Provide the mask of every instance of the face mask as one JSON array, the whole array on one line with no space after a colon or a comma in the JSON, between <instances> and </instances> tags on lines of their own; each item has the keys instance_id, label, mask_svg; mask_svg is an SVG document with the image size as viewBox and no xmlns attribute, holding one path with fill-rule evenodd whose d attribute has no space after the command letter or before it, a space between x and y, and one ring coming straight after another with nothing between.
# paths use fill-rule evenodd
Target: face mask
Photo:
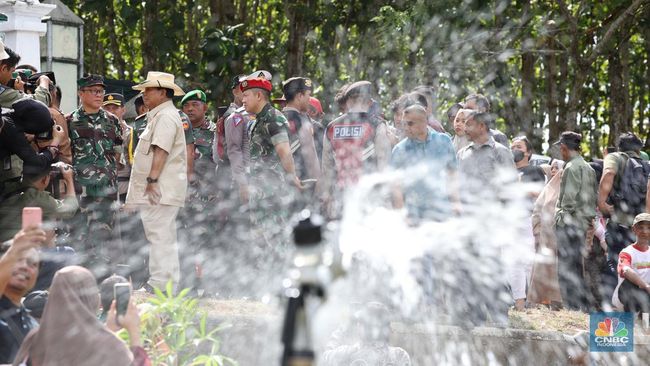
<instances>
[{"instance_id":1,"label":"face mask","mask_svg":"<svg viewBox=\"0 0 650 366\"><path fill-rule=\"evenodd\" d=\"M519 150L512 150L513 155L514 159L515 162L519 162L524 159L524 152L523 152Z\"/></svg>"}]
</instances>

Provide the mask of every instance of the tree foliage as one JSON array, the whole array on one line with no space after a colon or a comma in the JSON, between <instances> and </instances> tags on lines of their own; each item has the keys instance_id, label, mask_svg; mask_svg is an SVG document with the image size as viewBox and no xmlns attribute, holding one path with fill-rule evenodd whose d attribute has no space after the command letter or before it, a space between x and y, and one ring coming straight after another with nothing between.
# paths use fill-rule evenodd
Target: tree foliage
<instances>
[{"instance_id":1,"label":"tree foliage","mask_svg":"<svg viewBox=\"0 0 650 366\"><path fill-rule=\"evenodd\" d=\"M201 87L207 90L215 104L223 105L230 99L227 87L232 76L265 68L274 74L274 85L278 87L281 81L297 74L311 77L317 84L316 95L327 105L332 105L333 96L341 85L352 80L366 79L376 81L384 106L405 91L422 84L433 86L438 94L438 113L441 118L447 107L472 92L481 92L490 96L501 129L510 135L524 133L531 137L538 149L567 129L579 131L587 138L588 153L597 156L603 145L612 145L618 133L632 129L641 135L650 147L650 64L650 0L609 0L600 2L569 0L466 0L462 1L392 0L251 0L64 0L66 4L85 20L86 70L116 78L141 80L149 69L174 73L185 87Z\"/></svg>"}]
</instances>

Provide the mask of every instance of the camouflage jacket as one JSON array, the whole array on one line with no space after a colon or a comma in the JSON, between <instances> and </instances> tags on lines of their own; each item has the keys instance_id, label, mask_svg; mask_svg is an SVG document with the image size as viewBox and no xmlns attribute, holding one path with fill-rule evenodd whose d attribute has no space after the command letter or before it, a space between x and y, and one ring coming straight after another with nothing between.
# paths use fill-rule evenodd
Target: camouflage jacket
<instances>
[{"instance_id":1,"label":"camouflage jacket","mask_svg":"<svg viewBox=\"0 0 650 366\"><path fill-rule=\"evenodd\" d=\"M275 174L280 178L284 176L280 160L275 150L275 145L279 143L289 141L288 132L288 124L284 115L268 103L263 108L257 115L255 119L249 121L247 128L248 134L250 141L250 169L251 177L260 177L261 173L271 172ZM269 176L266 174L261 174L264 178Z\"/></svg>"},{"instance_id":2,"label":"camouflage jacket","mask_svg":"<svg viewBox=\"0 0 650 366\"><path fill-rule=\"evenodd\" d=\"M195 160L205 160L212 161L212 145L214 140L216 128L216 124L206 118L203 123L199 128L193 128L193 134L195 146L195 152L194 156Z\"/></svg>"},{"instance_id":3,"label":"camouflage jacket","mask_svg":"<svg viewBox=\"0 0 650 366\"><path fill-rule=\"evenodd\" d=\"M75 172L75 181L87 189L87 194L91 196L103 196L106 188L116 188L117 174L116 154L122 153L122 132L117 118L101 108L98 113L90 115L85 113L82 106L67 116L68 124L73 156L73 165Z\"/></svg>"}]
</instances>

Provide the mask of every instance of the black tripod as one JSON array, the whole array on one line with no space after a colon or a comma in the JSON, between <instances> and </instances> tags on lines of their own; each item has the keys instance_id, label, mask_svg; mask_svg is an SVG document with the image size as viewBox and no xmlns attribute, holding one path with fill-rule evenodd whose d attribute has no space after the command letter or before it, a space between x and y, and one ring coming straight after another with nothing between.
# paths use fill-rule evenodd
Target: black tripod
<instances>
[{"instance_id":1,"label":"black tripod","mask_svg":"<svg viewBox=\"0 0 650 366\"><path fill-rule=\"evenodd\" d=\"M315 356L311 339L311 331L309 321L310 317L305 306L305 302L311 297L315 297L321 300L325 297L324 289L320 285L304 284L299 287L299 296L289 298L283 326L282 341L284 348L281 366L310 366L314 364Z\"/></svg>"},{"instance_id":2,"label":"black tripod","mask_svg":"<svg viewBox=\"0 0 650 366\"><path fill-rule=\"evenodd\" d=\"M287 305L282 334L283 351L281 363L282 366L314 366L315 354L313 347L311 325L310 321L313 317L310 308L316 300L320 305L325 297L325 289L317 274L317 269L322 263L321 257L322 253L321 240L321 227L319 223L314 223L309 212L305 212L302 220L293 228L294 241L296 246L296 255L294 259L295 269L299 272L299 277L294 277L295 285L286 290L287 298Z\"/></svg>"}]
</instances>

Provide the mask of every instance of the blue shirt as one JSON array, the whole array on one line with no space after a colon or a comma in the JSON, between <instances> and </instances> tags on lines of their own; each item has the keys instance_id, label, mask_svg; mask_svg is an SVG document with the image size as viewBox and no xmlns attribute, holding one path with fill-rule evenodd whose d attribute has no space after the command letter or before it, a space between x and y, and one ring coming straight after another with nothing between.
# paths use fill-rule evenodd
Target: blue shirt
<instances>
[{"instance_id":1,"label":"blue shirt","mask_svg":"<svg viewBox=\"0 0 650 366\"><path fill-rule=\"evenodd\" d=\"M458 165L455 150L449 136L430 129L425 141L420 141L409 138L404 139L393 148L391 159L391 166L396 169L410 170L403 178L403 190L405 198L405 203L409 216L419 218L429 218L442 221L450 215L450 208L447 190L447 176L449 171L457 171Z\"/></svg>"}]
</instances>

